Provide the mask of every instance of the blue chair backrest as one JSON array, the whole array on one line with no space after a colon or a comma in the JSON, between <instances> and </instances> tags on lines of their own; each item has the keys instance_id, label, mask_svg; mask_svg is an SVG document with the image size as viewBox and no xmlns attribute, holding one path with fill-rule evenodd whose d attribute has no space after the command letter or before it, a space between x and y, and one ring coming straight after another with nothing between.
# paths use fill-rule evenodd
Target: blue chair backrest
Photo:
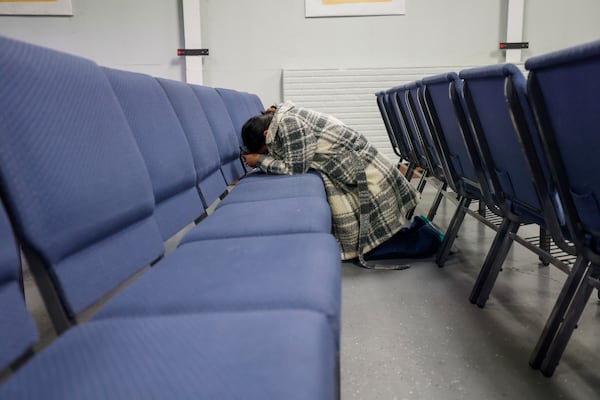
<instances>
[{"instance_id":1,"label":"blue chair backrest","mask_svg":"<svg viewBox=\"0 0 600 400\"><path fill-rule=\"evenodd\" d=\"M54 281L63 305L71 316L78 314L163 253L163 241L154 217L154 199L150 178L139 149L111 85L100 67L91 61L59 52L0 37L0 144L0 184L19 239L25 251L36 253Z\"/></svg>"},{"instance_id":2,"label":"blue chair backrest","mask_svg":"<svg viewBox=\"0 0 600 400\"><path fill-rule=\"evenodd\" d=\"M421 106L421 102L419 98L419 91L422 90L422 83L419 81L415 81L406 85L407 91L407 101L412 117L412 126L414 127L416 135L420 138L420 143L422 144L425 156L429 165L431 172L435 173L439 173L441 168L440 160L434 145L432 136L423 110Z\"/></svg>"},{"instance_id":3,"label":"blue chair backrest","mask_svg":"<svg viewBox=\"0 0 600 400\"><path fill-rule=\"evenodd\" d=\"M25 305L24 297L20 288L19 279L20 260L14 236L4 207L0 203L0 372L6 368L29 349L39 339L36 328Z\"/></svg>"},{"instance_id":4,"label":"blue chair backrest","mask_svg":"<svg viewBox=\"0 0 600 400\"><path fill-rule=\"evenodd\" d=\"M152 183L155 201L155 215L164 240L168 239L193 221L203 213L204 209L196 187L196 174L192 154L187 139L176 114L160 84L153 77L143 74L107 68L103 68L119 100L145 161Z\"/></svg>"},{"instance_id":5,"label":"blue chair backrest","mask_svg":"<svg viewBox=\"0 0 600 400\"><path fill-rule=\"evenodd\" d=\"M383 99L395 137L401 153L406 160L415 165L419 164L419 159L416 152L413 148L406 126L405 120L406 118L403 114L402 110L398 104L396 93L399 87L397 86L387 90L384 94Z\"/></svg>"},{"instance_id":6,"label":"blue chair backrest","mask_svg":"<svg viewBox=\"0 0 600 400\"><path fill-rule=\"evenodd\" d=\"M243 146L243 141L241 135L241 131L244 124L248 119L260 113L255 112L250 106L249 101L247 101L245 93L240 92L232 89L220 88L215 88L223 100L234 126L235 132L239 142L239 146Z\"/></svg>"},{"instance_id":7,"label":"blue chair backrest","mask_svg":"<svg viewBox=\"0 0 600 400\"><path fill-rule=\"evenodd\" d=\"M424 145L417 131L407 98L408 90L407 85L395 87L394 99L401 113L399 115L403 116L403 121L407 136L416 157L417 157L417 165L423 168L428 168L428 164L424 150Z\"/></svg>"},{"instance_id":8,"label":"blue chair backrest","mask_svg":"<svg viewBox=\"0 0 600 400\"><path fill-rule=\"evenodd\" d=\"M257 95L253 93L243 93L245 94L246 102L247 100L249 110L250 110L252 115L257 115L261 113L261 112L265 110L265 108L263 104L258 95Z\"/></svg>"},{"instance_id":9,"label":"blue chair backrest","mask_svg":"<svg viewBox=\"0 0 600 400\"><path fill-rule=\"evenodd\" d=\"M544 224L546 229L552 236L555 243L564 250L570 253L572 252L572 245L565 242L564 237L571 237L566 228L563 207L551 178L550 168L543 150L540 137L528 99L526 78L519 72L515 75L509 73L506 78L505 95L515 130L529 170L534 185L537 191L544 216Z\"/></svg>"},{"instance_id":10,"label":"blue chair backrest","mask_svg":"<svg viewBox=\"0 0 600 400\"><path fill-rule=\"evenodd\" d=\"M188 140L194 161L197 177L197 187L203 201L204 207L208 207L226 191L227 186L220 167L220 159L217 145L205 112L189 84L178 81L158 78L159 82L167 94L183 128Z\"/></svg>"},{"instance_id":11,"label":"blue chair backrest","mask_svg":"<svg viewBox=\"0 0 600 400\"><path fill-rule=\"evenodd\" d=\"M376 99L379 111L391 145L393 150L398 157L404 158L399 146L395 133L393 129L389 114L388 107L387 103L388 103L387 95L384 90L376 93Z\"/></svg>"},{"instance_id":12,"label":"blue chair backrest","mask_svg":"<svg viewBox=\"0 0 600 400\"><path fill-rule=\"evenodd\" d=\"M468 128L462 107L457 111L451 97L451 91L455 91L455 97L459 96L458 91L462 90L462 82L454 71L446 74L440 74L423 79L425 101L431 109L431 113L441 147L445 149L442 153L445 158L449 170L453 175L453 180L460 191L468 190L478 185L478 177L462 131ZM464 122L461 126L459 118L463 118Z\"/></svg>"},{"instance_id":13,"label":"blue chair backrest","mask_svg":"<svg viewBox=\"0 0 600 400\"><path fill-rule=\"evenodd\" d=\"M598 158L600 117L598 110L598 98L600 91L600 40L540 56L530 58L524 66L531 72L528 79L528 93L538 126L553 179L565 209L566 221L574 238L581 242L589 242L590 237L598 239L600 235L600 180L595 177L600 169L600 156Z\"/></svg>"},{"instance_id":14,"label":"blue chair backrest","mask_svg":"<svg viewBox=\"0 0 600 400\"><path fill-rule=\"evenodd\" d=\"M496 192L501 195L503 199L508 201L505 205L511 208L513 212L525 218L533 218L535 223L543 223L541 205L511 117L505 95L505 88L507 76L516 82L524 79L521 72L513 64L501 64L462 70L459 75L464 80L463 93L468 109L474 132L477 138L481 153L488 168L488 174Z\"/></svg>"},{"instance_id":15,"label":"blue chair backrest","mask_svg":"<svg viewBox=\"0 0 600 400\"><path fill-rule=\"evenodd\" d=\"M240 160L240 148L241 144L232 121L227 110L225 103L215 88L197 85L191 85L207 117L216 141L219 152L221 164L221 169L228 185L242 177L245 173Z\"/></svg>"}]
</instances>

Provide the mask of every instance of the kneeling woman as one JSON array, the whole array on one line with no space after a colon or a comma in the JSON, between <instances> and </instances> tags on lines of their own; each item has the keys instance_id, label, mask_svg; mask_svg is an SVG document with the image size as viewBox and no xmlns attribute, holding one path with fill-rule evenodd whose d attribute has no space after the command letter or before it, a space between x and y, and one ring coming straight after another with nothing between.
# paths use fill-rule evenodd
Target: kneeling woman
<instances>
[{"instance_id":1,"label":"kneeling woman","mask_svg":"<svg viewBox=\"0 0 600 400\"><path fill-rule=\"evenodd\" d=\"M296 174L305 173L311 169L319 172L323 180L332 214L333 233L339 242L343 261L357 258L362 266L369 267L364 258L385 258L389 256L411 256L411 250L407 246L416 246L421 255L428 255L437 250L440 241L437 232L433 241L429 235L427 248L423 248L423 243L419 243L417 232L422 225L428 225L420 220L409 229L403 228L406 212L416 206L418 199L417 193L392 163L368 142L366 138L334 117L296 106L289 101L248 120L242 130L242 138L249 153L243 155L244 163L253 168L257 167L266 173L277 174Z\"/></svg>"}]
</instances>

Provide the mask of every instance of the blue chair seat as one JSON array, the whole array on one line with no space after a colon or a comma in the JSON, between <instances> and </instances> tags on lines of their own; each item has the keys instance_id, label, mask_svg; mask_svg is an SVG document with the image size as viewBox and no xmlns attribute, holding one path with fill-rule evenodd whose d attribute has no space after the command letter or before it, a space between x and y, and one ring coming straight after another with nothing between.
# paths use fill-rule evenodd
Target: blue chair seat
<instances>
[{"instance_id":1,"label":"blue chair seat","mask_svg":"<svg viewBox=\"0 0 600 400\"><path fill-rule=\"evenodd\" d=\"M317 313L299 310L189 315L125 319L113 319L89 322L70 330L20 369L0 387L0 399L23 399L185 399L332 399L335 395L335 344L325 318Z\"/></svg>"},{"instance_id":2,"label":"blue chair seat","mask_svg":"<svg viewBox=\"0 0 600 400\"><path fill-rule=\"evenodd\" d=\"M266 309L309 309L320 312L328 317L335 332L339 332L340 288L340 265L339 248L333 236L326 234L295 234L267 238L250 236L243 238L198 241L182 245L107 303L97 314L96 318L214 311Z\"/></svg>"},{"instance_id":3,"label":"blue chair seat","mask_svg":"<svg viewBox=\"0 0 600 400\"><path fill-rule=\"evenodd\" d=\"M284 234L313 232L322 233L331 233L331 211L327 200L319 197L304 197L302 198L288 198L238 203L232 203L218 208L183 237L182 243L186 243L201 240L238 237L266 236Z\"/></svg>"},{"instance_id":4,"label":"blue chair seat","mask_svg":"<svg viewBox=\"0 0 600 400\"><path fill-rule=\"evenodd\" d=\"M325 199L326 195L323 182L318 174L314 173L291 175L271 175L260 173L253 173L239 182L233 189L221 202L218 207L234 203L287 198L317 197Z\"/></svg>"}]
</instances>

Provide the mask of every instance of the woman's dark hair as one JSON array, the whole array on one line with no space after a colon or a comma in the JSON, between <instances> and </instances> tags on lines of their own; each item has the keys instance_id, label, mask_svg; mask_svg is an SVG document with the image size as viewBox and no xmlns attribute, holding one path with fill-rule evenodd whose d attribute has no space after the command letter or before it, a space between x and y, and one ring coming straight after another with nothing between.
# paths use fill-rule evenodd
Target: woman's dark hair
<instances>
[{"instance_id":1,"label":"woman's dark hair","mask_svg":"<svg viewBox=\"0 0 600 400\"><path fill-rule=\"evenodd\" d=\"M244 125L242 128L242 139L247 150L252 153L256 153L266 143L266 138L263 133L268 129L273 117L273 112L263 112L263 114L250 118Z\"/></svg>"}]
</instances>

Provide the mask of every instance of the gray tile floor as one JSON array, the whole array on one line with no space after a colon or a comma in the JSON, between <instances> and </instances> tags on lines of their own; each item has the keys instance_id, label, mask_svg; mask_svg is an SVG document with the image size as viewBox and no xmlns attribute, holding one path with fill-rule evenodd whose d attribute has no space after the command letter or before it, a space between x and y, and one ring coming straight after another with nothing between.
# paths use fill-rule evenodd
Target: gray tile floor
<instances>
[{"instance_id":1,"label":"gray tile floor","mask_svg":"<svg viewBox=\"0 0 600 400\"><path fill-rule=\"evenodd\" d=\"M546 378L529 367L528 359L567 275L553 267L545 267L538 263L537 256L515 243L485 307L481 309L469 302L468 297L493 237L493 231L468 215L456 241L456 253L451 256L444 268L438 268L432 260L411 261L411 269L400 271L375 271L362 269L348 263L343 265L342 295L341 399L415 399L599 399L600 393L600 306L594 293L553 377ZM445 229L455 209L454 203L444 201L434 221ZM416 213L426 214L430 205L433 191L428 188Z\"/></svg>"}]
</instances>

